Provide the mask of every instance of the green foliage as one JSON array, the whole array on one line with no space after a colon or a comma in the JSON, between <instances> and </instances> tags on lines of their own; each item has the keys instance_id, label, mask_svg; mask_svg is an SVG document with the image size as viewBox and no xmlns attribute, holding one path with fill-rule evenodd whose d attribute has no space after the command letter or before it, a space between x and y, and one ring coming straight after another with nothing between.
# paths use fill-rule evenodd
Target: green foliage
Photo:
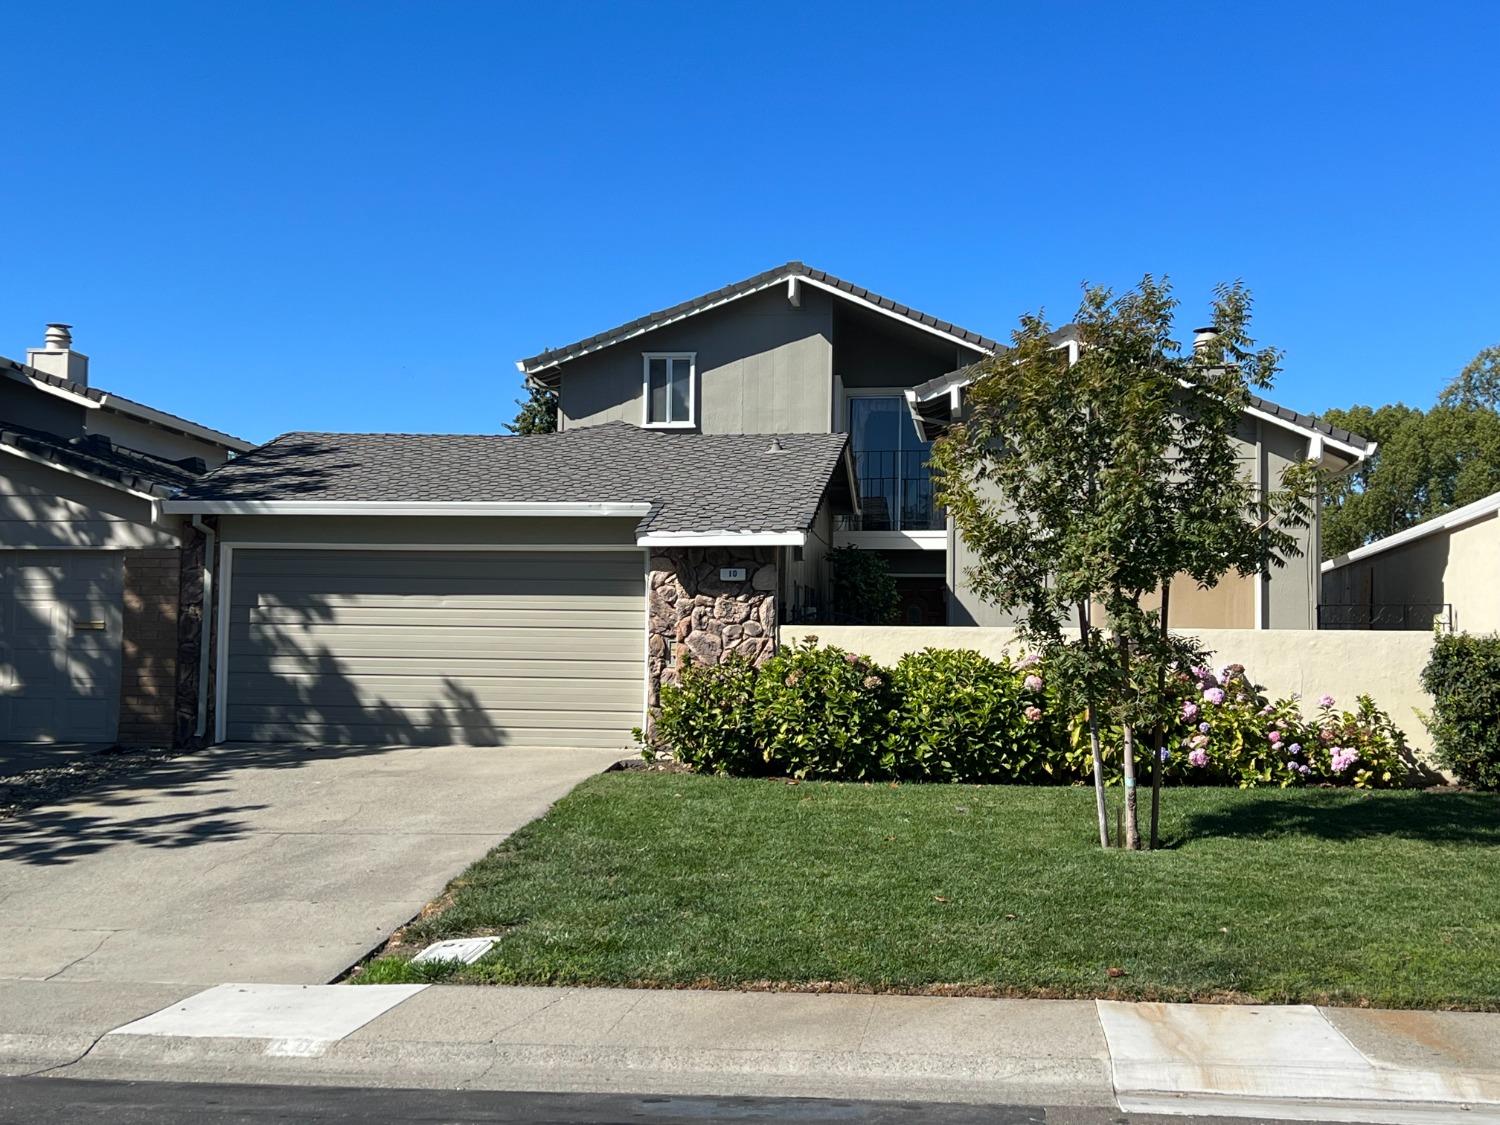
<instances>
[{"instance_id":1,"label":"green foliage","mask_svg":"<svg viewBox=\"0 0 1500 1125\"><path fill-rule=\"evenodd\" d=\"M899 596L895 580L891 575L889 565L882 555L850 545L834 548L828 555L830 570L833 609L842 623L869 625L894 624L899 617Z\"/></svg>"},{"instance_id":2,"label":"green foliage","mask_svg":"<svg viewBox=\"0 0 1500 1125\"><path fill-rule=\"evenodd\" d=\"M1368 696L1360 696L1353 711L1337 711L1332 698L1324 695L1314 716L1306 718L1296 696L1272 700L1235 663L1217 673L1201 665L1170 675L1160 715L1164 726L1164 778L1171 783L1186 785L1232 785L1241 788L1331 785L1365 789L1399 787L1409 779L1413 759L1402 732ZM1070 768L1074 773L1086 768L1086 746L1082 746L1083 724L1081 717L1074 722ZM1110 738L1105 752L1110 759L1119 753L1119 739Z\"/></svg>"},{"instance_id":3,"label":"green foliage","mask_svg":"<svg viewBox=\"0 0 1500 1125\"><path fill-rule=\"evenodd\" d=\"M869 660L808 638L756 668L744 660L682 669L677 684L664 684L646 756L669 755L698 772L738 776L1040 784L1080 783L1092 773L1088 730L1068 664L989 659L972 651L930 649L907 655L889 672ZM1200 665L1169 675L1160 694L1135 699L1133 720L1140 730L1164 730L1164 777L1173 784L1253 787L1319 784L1377 788L1404 784L1410 757L1402 734L1383 711L1361 696L1354 711L1338 711L1328 698L1312 718L1303 718L1296 697L1270 701L1237 664L1217 674ZM1108 763L1118 763L1123 745L1117 727L1104 733L1102 751Z\"/></svg>"},{"instance_id":4,"label":"green foliage","mask_svg":"<svg viewBox=\"0 0 1500 1125\"><path fill-rule=\"evenodd\" d=\"M810 636L799 645L781 650L760 668L755 687L755 726L765 766L774 772L797 778L863 780L894 775L885 747L890 734L894 702L889 673L866 658L831 646L821 649Z\"/></svg>"},{"instance_id":5,"label":"green foliage","mask_svg":"<svg viewBox=\"0 0 1500 1125\"><path fill-rule=\"evenodd\" d=\"M505 426L512 434L523 435L548 434L558 432L558 399L556 391L537 385L528 385L528 397L524 400L516 400L519 409L514 420Z\"/></svg>"},{"instance_id":6,"label":"green foliage","mask_svg":"<svg viewBox=\"0 0 1500 1125\"><path fill-rule=\"evenodd\" d=\"M718 665L687 664L679 671L677 684L663 683L649 740L638 729L635 736L646 748L647 758L659 752L669 753L682 763L701 772L750 776L766 772L766 762L760 754L754 724L756 671L750 662L740 657L732 657Z\"/></svg>"},{"instance_id":7,"label":"green foliage","mask_svg":"<svg viewBox=\"0 0 1500 1125\"><path fill-rule=\"evenodd\" d=\"M892 684L899 701L894 738L887 752L891 774L914 780L933 781L1049 783L1073 779L1060 773L1056 749L1062 737L1058 711L1046 694L1043 678L1033 664L991 660L973 651L928 649L904 656L893 671Z\"/></svg>"},{"instance_id":8,"label":"green foliage","mask_svg":"<svg viewBox=\"0 0 1500 1125\"><path fill-rule=\"evenodd\" d=\"M1500 635L1439 634L1422 677L1424 689L1436 700L1428 724L1435 742L1439 762L1462 782L1479 789L1500 790Z\"/></svg>"},{"instance_id":9,"label":"green foliage","mask_svg":"<svg viewBox=\"0 0 1500 1125\"><path fill-rule=\"evenodd\" d=\"M1425 411L1398 403L1377 408L1362 406L1326 412L1323 420L1378 442L1377 452L1347 474L1328 482L1324 498L1323 535L1324 558L1333 558L1499 491L1500 485L1500 347L1486 348L1440 393L1437 405Z\"/></svg>"}]
</instances>

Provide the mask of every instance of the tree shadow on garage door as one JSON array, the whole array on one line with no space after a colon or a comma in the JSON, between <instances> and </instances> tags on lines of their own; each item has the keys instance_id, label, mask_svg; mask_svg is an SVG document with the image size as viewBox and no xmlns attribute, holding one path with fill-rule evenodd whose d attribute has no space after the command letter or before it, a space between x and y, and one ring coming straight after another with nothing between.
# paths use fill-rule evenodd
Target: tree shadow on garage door
<instances>
[{"instance_id":1,"label":"tree shadow on garage door","mask_svg":"<svg viewBox=\"0 0 1500 1125\"><path fill-rule=\"evenodd\" d=\"M265 591L233 597L228 619L230 634L226 728L229 740L307 743L332 746L437 745L504 746L510 739L491 717L476 692L451 675L440 676L435 692L422 686L430 677L396 673L393 658L377 656L341 656L315 638L318 630L333 627L360 629L339 616L350 608L333 604L331 595ZM370 674L368 668L388 664L389 674ZM340 576L345 583L356 583L354 576ZM365 675L352 665L363 660Z\"/></svg>"}]
</instances>

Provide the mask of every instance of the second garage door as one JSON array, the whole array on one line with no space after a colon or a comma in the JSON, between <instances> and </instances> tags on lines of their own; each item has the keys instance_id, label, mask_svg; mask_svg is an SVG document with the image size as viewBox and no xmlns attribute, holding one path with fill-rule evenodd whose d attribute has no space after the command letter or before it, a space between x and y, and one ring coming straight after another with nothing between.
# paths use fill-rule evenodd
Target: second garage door
<instances>
[{"instance_id":1,"label":"second garage door","mask_svg":"<svg viewBox=\"0 0 1500 1125\"><path fill-rule=\"evenodd\" d=\"M358 744L463 743L480 745L627 747L641 718L644 693L644 580L639 551L425 551L279 550L237 548L232 552L224 735L229 740Z\"/></svg>"}]
</instances>

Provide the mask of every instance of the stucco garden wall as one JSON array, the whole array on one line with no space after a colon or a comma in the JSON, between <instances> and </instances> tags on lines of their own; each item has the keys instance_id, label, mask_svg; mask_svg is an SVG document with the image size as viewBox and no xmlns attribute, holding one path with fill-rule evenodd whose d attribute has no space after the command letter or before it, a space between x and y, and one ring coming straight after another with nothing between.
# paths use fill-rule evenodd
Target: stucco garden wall
<instances>
[{"instance_id":1,"label":"stucco garden wall","mask_svg":"<svg viewBox=\"0 0 1500 1125\"><path fill-rule=\"evenodd\" d=\"M1333 695L1341 706L1351 706L1357 694L1368 694L1391 715L1414 749L1428 751L1432 745L1417 711L1428 712L1433 700L1421 689L1420 674L1427 661L1433 640L1430 634L1389 631L1231 630L1191 630L1213 651L1216 664L1243 663L1250 677L1275 698L1298 692L1310 711L1324 692ZM782 626L781 643L790 645L811 634L824 642L866 655L885 665L897 662L903 654L929 647L970 649L991 656L1022 651L1016 630L1008 628L823 626Z\"/></svg>"}]
</instances>

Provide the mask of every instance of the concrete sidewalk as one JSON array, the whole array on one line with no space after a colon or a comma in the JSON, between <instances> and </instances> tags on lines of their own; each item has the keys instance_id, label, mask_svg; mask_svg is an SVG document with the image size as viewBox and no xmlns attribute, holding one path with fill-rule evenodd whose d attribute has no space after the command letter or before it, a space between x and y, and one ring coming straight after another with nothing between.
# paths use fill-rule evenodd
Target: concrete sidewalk
<instances>
[{"instance_id":1,"label":"concrete sidewalk","mask_svg":"<svg viewBox=\"0 0 1500 1125\"><path fill-rule=\"evenodd\" d=\"M433 986L223 985L141 1012L158 998L144 993L112 997L114 1017L101 1017L104 996L72 998L92 1022L54 1038L35 1026L29 1038L0 1037L9 1072L88 1078L224 1081L391 1087L860 1098L1119 1108L1134 1112L1205 1113L1297 1120L1413 1122L1500 1122L1500 1015L1333 1009L966 999L894 996ZM37 993L8 1003L0 988L0 1028L6 1028L18 1002L64 1014L59 982L33 983Z\"/></svg>"}]
</instances>

